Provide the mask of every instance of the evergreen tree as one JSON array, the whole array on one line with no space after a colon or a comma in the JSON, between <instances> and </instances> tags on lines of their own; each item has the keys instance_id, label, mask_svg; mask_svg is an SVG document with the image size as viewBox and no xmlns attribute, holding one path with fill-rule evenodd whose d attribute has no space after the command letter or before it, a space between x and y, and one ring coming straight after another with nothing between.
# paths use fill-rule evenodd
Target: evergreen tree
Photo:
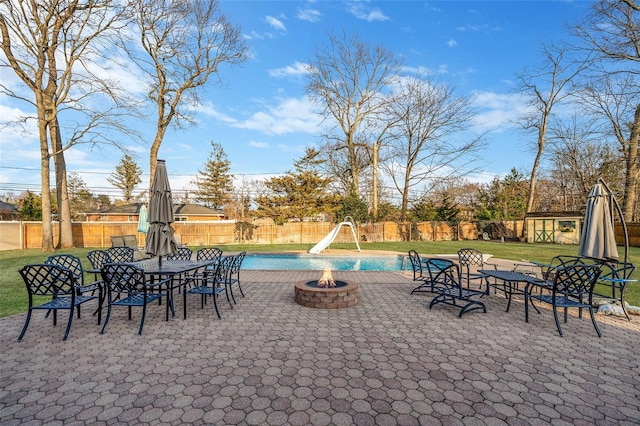
<instances>
[{"instance_id":1,"label":"evergreen tree","mask_svg":"<svg viewBox=\"0 0 640 426\"><path fill-rule=\"evenodd\" d=\"M271 217L278 223L283 223L289 220L297 220L301 221L312 219L321 214L329 214L335 211L338 201L336 196L327 192L331 182L329 178L322 177L319 171L319 166L325 161L320 159L318 150L311 148L307 148L304 156L294 163L295 172L290 171L284 176L271 178L265 182L265 186L270 190L271 194L258 196L255 201L258 205L256 215L260 217Z\"/></svg>"},{"instance_id":2,"label":"evergreen tree","mask_svg":"<svg viewBox=\"0 0 640 426\"><path fill-rule=\"evenodd\" d=\"M369 218L368 206L365 200L353 191L343 199L339 208L336 214L336 222L341 221L348 216L352 217L357 223L364 223L368 222Z\"/></svg>"},{"instance_id":3,"label":"evergreen tree","mask_svg":"<svg viewBox=\"0 0 640 426\"><path fill-rule=\"evenodd\" d=\"M436 220L455 223L459 223L458 213L459 215L459 209L449 193L445 191L442 195L442 202L436 209Z\"/></svg>"},{"instance_id":4,"label":"evergreen tree","mask_svg":"<svg viewBox=\"0 0 640 426\"><path fill-rule=\"evenodd\" d=\"M41 197L27 190L26 196L24 197L18 210L19 216L21 220L34 221L38 221L42 220L42 216Z\"/></svg>"},{"instance_id":5,"label":"evergreen tree","mask_svg":"<svg viewBox=\"0 0 640 426\"><path fill-rule=\"evenodd\" d=\"M414 205L409 219L419 222L423 222L432 221L436 220L437 213L434 201L430 199L423 195Z\"/></svg>"},{"instance_id":6,"label":"evergreen tree","mask_svg":"<svg viewBox=\"0 0 640 426\"><path fill-rule=\"evenodd\" d=\"M94 197L87 187L85 183L77 173L71 172L68 176L68 192L70 199L70 207L72 219L78 219L80 213L93 210L95 207Z\"/></svg>"},{"instance_id":7,"label":"evergreen tree","mask_svg":"<svg viewBox=\"0 0 640 426\"><path fill-rule=\"evenodd\" d=\"M123 192L123 197L126 204L131 204L134 200L133 192L137 184L141 183L141 178L142 170L132 158L129 154L125 154L120 163L116 166L115 171L107 181Z\"/></svg>"},{"instance_id":8,"label":"evergreen tree","mask_svg":"<svg viewBox=\"0 0 640 426\"><path fill-rule=\"evenodd\" d=\"M230 172L230 162L221 144L211 141L212 150L205 165L205 171L200 171L195 183L198 189L195 192L195 199L201 202L206 206L215 210L222 210L229 202L234 189L233 182L234 176Z\"/></svg>"},{"instance_id":9,"label":"evergreen tree","mask_svg":"<svg viewBox=\"0 0 640 426\"><path fill-rule=\"evenodd\" d=\"M475 206L476 214L476 218L480 220L516 220L522 218L526 211L526 206L528 194L528 183L524 178L523 174L512 168L511 173L502 179L496 178L490 183L480 188L477 201Z\"/></svg>"}]
</instances>

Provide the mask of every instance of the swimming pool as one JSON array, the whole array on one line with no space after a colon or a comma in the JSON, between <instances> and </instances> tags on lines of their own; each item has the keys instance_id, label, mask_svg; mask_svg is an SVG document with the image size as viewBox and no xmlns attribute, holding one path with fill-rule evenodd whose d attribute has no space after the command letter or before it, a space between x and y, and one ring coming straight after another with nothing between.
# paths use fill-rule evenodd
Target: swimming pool
<instances>
[{"instance_id":1,"label":"swimming pool","mask_svg":"<svg viewBox=\"0 0 640 426\"><path fill-rule=\"evenodd\" d=\"M377 256L362 256L358 255L350 256L315 255L305 254L280 254L248 253L242 264L242 269L251 270L322 270L326 269L342 271L399 271L403 269L403 262L404 256L397 255Z\"/></svg>"}]
</instances>

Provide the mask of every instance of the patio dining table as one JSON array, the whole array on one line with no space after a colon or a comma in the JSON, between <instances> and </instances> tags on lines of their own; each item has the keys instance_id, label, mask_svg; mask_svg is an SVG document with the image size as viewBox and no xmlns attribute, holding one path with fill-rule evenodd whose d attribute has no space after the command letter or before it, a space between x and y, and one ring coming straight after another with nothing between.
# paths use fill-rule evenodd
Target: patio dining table
<instances>
[{"instance_id":1,"label":"patio dining table","mask_svg":"<svg viewBox=\"0 0 640 426\"><path fill-rule=\"evenodd\" d=\"M535 285L544 287L548 286L546 281L533 275L511 270L481 270L480 272L488 276L496 279L502 281L502 287L500 290L504 292L508 300L506 311L509 312L512 296L515 293L526 295L530 286ZM518 283L525 283L525 289L520 289ZM497 289L498 284L491 284Z\"/></svg>"},{"instance_id":2,"label":"patio dining table","mask_svg":"<svg viewBox=\"0 0 640 426\"><path fill-rule=\"evenodd\" d=\"M134 265L144 270L144 273L149 276L152 281L156 277L162 278L170 276L172 278L168 283L166 288L167 296L166 320L169 321L169 311L171 308L172 316L175 317L175 312L173 306L173 291L187 284L188 280L184 277L189 275L188 274L197 270L205 268L216 263L216 260L170 260L155 258L143 260L132 263ZM186 317L186 309L185 311L185 319Z\"/></svg>"}]
</instances>

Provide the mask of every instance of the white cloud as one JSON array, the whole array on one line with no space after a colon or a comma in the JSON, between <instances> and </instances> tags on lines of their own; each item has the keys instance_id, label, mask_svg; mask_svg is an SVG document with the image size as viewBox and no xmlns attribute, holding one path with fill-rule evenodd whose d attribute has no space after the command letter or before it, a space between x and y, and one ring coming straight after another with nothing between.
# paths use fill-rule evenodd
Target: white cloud
<instances>
[{"instance_id":1,"label":"white cloud","mask_svg":"<svg viewBox=\"0 0 640 426\"><path fill-rule=\"evenodd\" d=\"M447 74L449 73L448 68L449 67L445 64L440 64L437 69L437 73L440 74Z\"/></svg>"},{"instance_id":2,"label":"white cloud","mask_svg":"<svg viewBox=\"0 0 640 426\"><path fill-rule=\"evenodd\" d=\"M415 67L403 66L402 69L403 72L409 74L414 74L420 76L428 76L433 74L434 72L433 70L427 67L421 66Z\"/></svg>"},{"instance_id":3,"label":"white cloud","mask_svg":"<svg viewBox=\"0 0 640 426\"><path fill-rule=\"evenodd\" d=\"M254 30L253 30L248 34L243 34L243 37L248 40L258 39L259 40L263 40L265 37Z\"/></svg>"},{"instance_id":4,"label":"white cloud","mask_svg":"<svg viewBox=\"0 0 640 426\"><path fill-rule=\"evenodd\" d=\"M282 151L288 153L302 153L305 151L306 147L305 145L296 145L292 146L283 144L278 144L278 148Z\"/></svg>"},{"instance_id":5,"label":"white cloud","mask_svg":"<svg viewBox=\"0 0 640 426\"><path fill-rule=\"evenodd\" d=\"M264 149L265 148L269 148L269 144L265 142L262 142L254 141L253 140L249 142L249 146L256 148Z\"/></svg>"},{"instance_id":6,"label":"white cloud","mask_svg":"<svg viewBox=\"0 0 640 426\"><path fill-rule=\"evenodd\" d=\"M296 61L293 65L289 65L285 67L281 68L273 69L268 71L270 76L275 77L298 76L306 75L308 73L307 69L307 65Z\"/></svg>"},{"instance_id":7,"label":"white cloud","mask_svg":"<svg viewBox=\"0 0 640 426\"><path fill-rule=\"evenodd\" d=\"M312 9L301 9L299 10L298 11L298 16L297 14L298 19L311 22L316 22L320 21L322 14L318 10Z\"/></svg>"},{"instance_id":8,"label":"white cloud","mask_svg":"<svg viewBox=\"0 0 640 426\"><path fill-rule=\"evenodd\" d=\"M510 130L515 126L514 122L522 115L527 112L527 104L524 98L519 94L503 94L491 92L476 92L474 102L479 112L474 121L474 127L479 133L487 131L502 132Z\"/></svg>"},{"instance_id":9,"label":"white cloud","mask_svg":"<svg viewBox=\"0 0 640 426\"><path fill-rule=\"evenodd\" d=\"M195 108L195 111L203 114L207 116L226 123L236 123L237 121L236 119L230 116L220 112L215 108L211 102L206 103L202 104Z\"/></svg>"},{"instance_id":10,"label":"white cloud","mask_svg":"<svg viewBox=\"0 0 640 426\"><path fill-rule=\"evenodd\" d=\"M268 15L268 16L265 17L265 21L273 28L282 31L286 31L286 28L282 21L274 17Z\"/></svg>"},{"instance_id":11,"label":"white cloud","mask_svg":"<svg viewBox=\"0 0 640 426\"><path fill-rule=\"evenodd\" d=\"M358 19L365 20L369 22L378 21L385 21L391 19L383 13L379 8L367 8L364 4L360 3L352 3L347 8L348 12Z\"/></svg>"},{"instance_id":12,"label":"white cloud","mask_svg":"<svg viewBox=\"0 0 640 426\"><path fill-rule=\"evenodd\" d=\"M320 117L313 112L313 104L305 97L300 99L290 98L281 100L276 106L268 107L266 111L255 112L248 120L234 124L235 127L256 130L260 131L266 134L279 135L296 132L301 132L310 134L314 134L318 132L318 126L321 121Z\"/></svg>"},{"instance_id":13,"label":"white cloud","mask_svg":"<svg viewBox=\"0 0 640 426\"><path fill-rule=\"evenodd\" d=\"M457 45L457 41L453 39L449 39L447 42L447 46L452 47L458 46Z\"/></svg>"}]
</instances>

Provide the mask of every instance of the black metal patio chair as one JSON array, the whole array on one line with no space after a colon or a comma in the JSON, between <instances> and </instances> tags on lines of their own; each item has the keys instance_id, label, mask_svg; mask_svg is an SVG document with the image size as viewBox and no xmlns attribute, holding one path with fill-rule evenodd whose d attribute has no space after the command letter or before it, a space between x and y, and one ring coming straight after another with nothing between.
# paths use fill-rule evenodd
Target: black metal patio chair
<instances>
[{"instance_id":1,"label":"black metal patio chair","mask_svg":"<svg viewBox=\"0 0 640 426\"><path fill-rule=\"evenodd\" d=\"M69 310L69 316L63 340L67 339L71 326L74 314L74 310L83 304L98 297L92 295L85 296L78 293L77 282L70 270L59 265L46 264L33 264L24 266L19 272L25 283L28 294L28 311L24 326L17 340L22 340L30 322L33 310L39 309L53 312L53 326L57 325L57 310ZM34 304L34 298L39 296L51 297L51 300L39 305Z\"/></svg>"},{"instance_id":2,"label":"black metal patio chair","mask_svg":"<svg viewBox=\"0 0 640 426\"><path fill-rule=\"evenodd\" d=\"M472 283L477 284L480 289L484 288L486 294L489 294L490 285L488 276L478 271L486 269L490 266L497 271L497 265L485 262L483 253L477 249L469 248L464 248L457 251L459 266L460 264L462 276L468 288L470 288Z\"/></svg>"},{"instance_id":3,"label":"black metal patio chair","mask_svg":"<svg viewBox=\"0 0 640 426\"><path fill-rule=\"evenodd\" d=\"M171 253L167 255L166 254L166 259L169 260L191 260L192 256L193 253L191 249L185 246L180 246L175 253Z\"/></svg>"},{"instance_id":4,"label":"black metal patio chair","mask_svg":"<svg viewBox=\"0 0 640 426\"><path fill-rule=\"evenodd\" d=\"M196 260L210 261L214 260L219 261L222 255L222 250L216 247L207 247L199 249L196 253Z\"/></svg>"},{"instance_id":5,"label":"black metal patio chair","mask_svg":"<svg viewBox=\"0 0 640 426\"><path fill-rule=\"evenodd\" d=\"M226 291L225 281L228 273L226 268L225 262L219 262L212 268L206 268L195 275L197 278L193 281L197 284L191 288L185 288L185 293L183 298L184 308L183 306L185 320L187 316L187 295L191 294L200 295L201 299L201 309L207 302L207 296L212 298L217 317L221 320L221 316L217 301L219 295Z\"/></svg>"},{"instance_id":6,"label":"black metal patio chair","mask_svg":"<svg viewBox=\"0 0 640 426\"><path fill-rule=\"evenodd\" d=\"M142 312L138 335L141 335L146 315L148 305L154 301L160 299L167 294L162 291L162 287L170 282L172 278L170 277L159 280L152 283L147 280L143 269L131 264L114 263L104 264L101 272L107 291L107 312L104 324L101 331L101 335L105 331L111 315L112 306L124 306L128 308L128 319L131 320L133 307L142 307ZM168 302L172 311L173 309L173 301L169 298Z\"/></svg>"},{"instance_id":7,"label":"black metal patio chair","mask_svg":"<svg viewBox=\"0 0 640 426\"><path fill-rule=\"evenodd\" d=\"M625 305L624 297L627 286L635 280L631 279L636 268L634 264L629 262L606 262L601 264L602 268L601 274L594 290L594 297L619 303L627 319L630 321L631 319ZM607 289L609 290L607 293L603 292Z\"/></svg>"},{"instance_id":8,"label":"black metal patio chair","mask_svg":"<svg viewBox=\"0 0 640 426\"><path fill-rule=\"evenodd\" d=\"M81 260L76 256L68 254L56 254L48 257L45 262L47 264L56 265L67 269L71 272L75 282L75 287L78 295L82 295L86 293L91 293L93 296L97 290L99 300L97 310L93 313L98 315L98 321L100 324L101 312L100 308L101 308L104 298L104 286L102 280L96 280L90 283L85 283L85 275ZM81 312L80 306L77 307L77 317L80 318Z\"/></svg>"},{"instance_id":9,"label":"black metal patio chair","mask_svg":"<svg viewBox=\"0 0 640 426\"><path fill-rule=\"evenodd\" d=\"M419 253L415 250L408 250L408 256L412 269L413 277L413 281L418 281L423 279L423 273L421 263L421 259Z\"/></svg>"},{"instance_id":10,"label":"black metal patio chair","mask_svg":"<svg viewBox=\"0 0 640 426\"><path fill-rule=\"evenodd\" d=\"M111 262L116 263L130 263L135 261L135 251L133 248L124 246L115 246L107 249L106 252Z\"/></svg>"},{"instance_id":11,"label":"black metal patio chair","mask_svg":"<svg viewBox=\"0 0 640 426\"><path fill-rule=\"evenodd\" d=\"M549 281L553 281L557 270L565 268L569 266L576 265L585 264L585 258L579 256L565 255L559 255L552 258L549 264L544 264L533 262L541 268L541 275L543 279ZM590 260L588 263L592 263Z\"/></svg>"},{"instance_id":12,"label":"black metal patio chair","mask_svg":"<svg viewBox=\"0 0 640 426\"><path fill-rule=\"evenodd\" d=\"M98 271L98 274L104 264L109 263L113 263L109 257L109 256L106 250L92 250L87 253L87 257L92 266L93 271Z\"/></svg>"},{"instance_id":13,"label":"black metal patio chair","mask_svg":"<svg viewBox=\"0 0 640 426\"><path fill-rule=\"evenodd\" d=\"M553 282L544 282L539 285L551 292L542 294L532 294L532 289L539 286L529 286L525 294L525 321L528 322L528 305L536 306L532 302L537 301L551 305L555 321L559 334L563 335L558 315L558 309L564 309L564 323L568 322L568 308L577 308L581 314L582 309L588 309L594 327L599 337L601 337L601 333L596 321L593 303L593 291L596 283L601 273L601 266L596 264L574 264L555 270Z\"/></svg>"},{"instance_id":14,"label":"black metal patio chair","mask_svg":"<svg viewBox=\"0 0 640 426\"><path fill-rule=\"evenodd\" d=\"M241 286L240 279L240 274L242 262L246 255L246 252L241 252L232 258L231 266L229 266L225 284L228 288L232 299L234 304L236 304L235 297L233 293L233 286L235 283L238 287L242 296L245 297Z\"/></svg>"}]
</instances>

